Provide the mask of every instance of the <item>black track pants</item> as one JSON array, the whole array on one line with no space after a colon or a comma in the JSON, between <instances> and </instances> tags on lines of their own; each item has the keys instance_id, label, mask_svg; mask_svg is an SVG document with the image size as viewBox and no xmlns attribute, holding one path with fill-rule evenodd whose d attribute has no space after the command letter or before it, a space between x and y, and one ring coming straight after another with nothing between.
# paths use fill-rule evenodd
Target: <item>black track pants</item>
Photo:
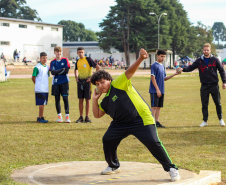
<instances>
[{"instance_id":1,"label":"black track pants","mask_svg":"<svg viewBox=\"0 0 226 185\"><path fill-rule=\"evenodd\" d=\"M131 134L133 135L143 143L157 160L161 163L165 171L169 171L171 169L169 168L174 168L178 169L172 162L167 153L162 143L159 139L157 133L157 131L155 125L153 125L141 126L132 128L124 127L126 128L120 127L115 127L111 125L108 129L103 138L103 147L105 155L105 158L109 166L110 167L114 168L118 168L120 165L117 156L117 148L122 139L126 137Z\"/></svg>"},{"instance_id":2,"label":"black track pants","mask_svg":"<svg viewBox=\"0 0 226 185\"><path fill-rule=\"evenodd\" d=\"M61 113L60 97L60 95L56 95L55 97L55 101L56 109L58 114ZM63 97L65 112L67 114L69 114L69 107L68 96L61 96Z\"/></svg>"},{"instance_id":3,"label":"black track pants","mask_svg":"<svg viewBox=\"0 0 226 185\"><path fill-rule=\"evenodd\" d=\"M211 94L213 100L216 106L216 110L219 120L222 119L222 107L220 101L220 97L219 86L217 85L202 85L200 90L202 106L203 120L206 121L208 120L208 110L209 98L209 94Z\"/></svg>"}]
</instances>

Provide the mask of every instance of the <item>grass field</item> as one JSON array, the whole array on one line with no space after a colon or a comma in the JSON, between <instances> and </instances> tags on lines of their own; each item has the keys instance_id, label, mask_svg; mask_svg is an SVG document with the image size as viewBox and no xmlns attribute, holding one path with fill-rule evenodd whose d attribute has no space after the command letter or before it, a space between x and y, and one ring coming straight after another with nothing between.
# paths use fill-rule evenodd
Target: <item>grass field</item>
<instances>
[{"instance_id":1,"label":"grass field","mask_svg":"<svg viewBox=\"0 0 226 185\"><path fill-rule=\"evenodd\" d=\"M70 117L73 123L67 124L54 122L57 118L54 102L54 98L49 94L49 102L44 111L45 118L51 121L47 124L42 124L36 123L36 118L38 114L38 107L35 106L34 89L31 79L13 79L9 82L0 83L0 92L1 96L0 111L0 184L19 184L12 181L10 177L13 170L23 168L26 166L32 165L66 161L104 161L104 156L102 148L102 137L111 121L110 117L105 115L102 119L94 119L91 113L90 118L94 122L90 124L82 123L74 123L79 116L77 93L77 89L75 79L71 77L69 102L70 106ZM204 128L198 128L202 121L199 76L194 77L184 76L174 78L166 82L166 91L164 107L161 111L160 118L160 122L167 127L164 129L158 129L159 136L166 148L173 162L180 168L191 170L198 173L201 170L216 170L222 171L222 179L226 183L226 127L219 127L215 106L210 97L209 112L209 126ZM118 156L121 161L134 161L158 163L143 145L136 139L132 135L122 141L118 149ZM149 77L133 77L132 82L135 87L147 102L150 106L150 96L148 92L150 79ZM223 109L223 114L226 110L226 91L221 90L221 101ZM63 109L63 102L61 99L62 111Z\"/></svg>"}]
</instances>

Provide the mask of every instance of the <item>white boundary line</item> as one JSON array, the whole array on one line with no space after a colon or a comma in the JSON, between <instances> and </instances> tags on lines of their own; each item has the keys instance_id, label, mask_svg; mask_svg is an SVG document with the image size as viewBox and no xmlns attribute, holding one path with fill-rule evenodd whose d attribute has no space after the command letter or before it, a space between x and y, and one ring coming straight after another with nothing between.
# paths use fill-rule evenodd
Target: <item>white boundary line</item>
<instances>
[{"instance_id":1,"label":"white boundary line","mask_svg":"<svg viewBox=\"0 0 226 185\"><path fill-rule=\"evenodd\" d=\"M34 179L34 175L39 172L43 170L44 170L57 167L68 165L73 165L71 164L63 164L65 165L60 165L52 166L40 169L33 172L28 176L28 179L32 182L38 185L45 185L41 183L40 183L35 180Z\"/></svg>"}]
</instances>

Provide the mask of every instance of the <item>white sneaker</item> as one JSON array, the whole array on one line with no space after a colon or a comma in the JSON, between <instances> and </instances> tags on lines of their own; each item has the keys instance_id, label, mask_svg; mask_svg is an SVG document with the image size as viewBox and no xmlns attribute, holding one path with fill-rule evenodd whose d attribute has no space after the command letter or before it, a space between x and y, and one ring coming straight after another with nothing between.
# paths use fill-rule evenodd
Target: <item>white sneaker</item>
<instances>
[{"instance_id":1,"label":"white sneaker","mask_svg":"<svg viewBox=\"0 0 226 185\"><path fill-rule=\"evenodd\" d=\"M203 121L201 125L199 125L199 127L203 127L208 126L208 123L204 121Z\"/></svg>"},{"instance_id":2,"label":"white sneaker","mask_svg":"<svg viewBox=\"0 0 226 185\"><path fill-rule=\"evenodd\" d=\"M170 169L169 173L171 177L171 181L179 181L181 178L177 169L173 168L170 168Z\"/></svg>"},{"instance_id":3,"label":"white sneaker","mask_svg":"<svg viewBox=\"0 0 226 185\"><path fill-rule=\"evenodd\" d=\"M219 123L223 128L225 125L225 123L223 119L221 119L220 121L219 119Z\"/></svg>"},{"instance_id":4,"label":"white sneaker","mask_svg":"<svg viewBox=\"0 0 226 185\"><path fill-rule=\"evenodd\" d=\"M103 171L102 170L101 175L107 175L119 173L121 172L120 166L119 168L114 168L108 167Z\"/></svg>"},{"instance_id":5,"label":"white sneaker","mask_svg":"<svg viewBox=\"0 0 226 185\"><path fill-rule=\"evenodd\" d=\"M63 122L62 116L58 116L58 118L56 122L60 122L59 123Z\"/></svg>"},{"instance_id":6,"label":"white sneaker","mask_svg":"<svg viewBox=\"0 0 226 185\"><path fill-rule=\"evenodd\" d=\"M71 123L71 121L68 115L67 117L66 115L65 120L66 123Z\"/></svg>"}]
</instances>

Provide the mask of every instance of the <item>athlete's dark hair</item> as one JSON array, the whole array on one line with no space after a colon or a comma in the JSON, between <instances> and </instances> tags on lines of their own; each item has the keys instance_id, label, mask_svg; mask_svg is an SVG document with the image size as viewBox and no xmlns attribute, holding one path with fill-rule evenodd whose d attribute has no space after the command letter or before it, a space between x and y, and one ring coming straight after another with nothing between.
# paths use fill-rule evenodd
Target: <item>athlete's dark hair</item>
<instances>
[{"instance_id":1,"label":"athlete's dark hair","mask_svg":"<svg viewBox=\"0 0 226 185\"><path fill-rule=\"evenodd\" d=\"M107 71L103 70L100 70L96 72L91 76L91 82L93 85L97 85L95 83L98 81L102 80L100 79L111 80L112 81L113 80L112 77Z\"/></svg>"},{"instance_id":2,"label":"athlete's dark hair","mask_svg":"<svg viewBox=\"0 0 226 185\"><path fill-rule=\"evenodd\" d=\"M46 56L48 55L44 52L41 52L40 55L40 59L42 56Z\"/></svg>"},{"instance_id":3,"label":"athlete's dark hair","mask_svg":"<svg viewBox=\"0 0 226 185\"><path fill-rule=\"evenodd\" d=\"M77 51L81 50L85 50L84 49L83 47L79 47L78 46Z\"/></svg>"},{"instance_id":4,"label":"athlete's dark hair","mask_svg":"<svg viewBox=\"0 0 226 185\"><path fill-rule=\"evenodd\" d=\"M162 55L160 54L165 55L167 54L165 50L158 50L157 55Z\"/></svg>"}]
</instances>

